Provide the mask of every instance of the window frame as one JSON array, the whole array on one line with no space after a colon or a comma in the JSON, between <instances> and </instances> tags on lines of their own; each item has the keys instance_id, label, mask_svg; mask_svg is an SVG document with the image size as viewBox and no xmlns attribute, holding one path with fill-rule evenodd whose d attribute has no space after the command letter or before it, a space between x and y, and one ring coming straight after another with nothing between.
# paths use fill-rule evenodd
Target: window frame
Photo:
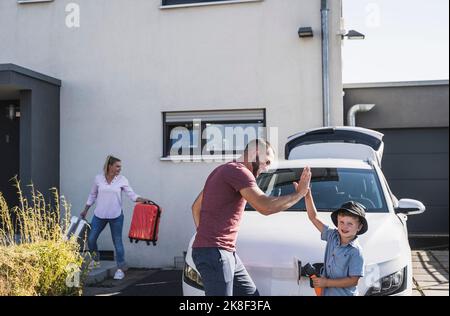
<instances>
[{"instance_id":1,"label":"window frame","mask_svg":"<svg viewBox=\"0 0 450 316\"><path fill-rule=\"evenodd\" d=\"M20 4L30 4L50 2L54 2L54 0L17 0L17 3Z\"/></svg>"},{"instance_id":2,"label":"window frame","mask_svg":"<svg viewBox=\"0 0 450 316\"><path fill-rule=\"evenodd\" d=\"M261 2L265 0L211 0L207 1L193 0L161 0L160 7L160 9L183 8L181 7L194 7L205 6L220 5L233 4L246 3ZM173 3L173 1L179 1L182 3ZM186 2L181 2L181 1L185 1Z\"/></svg>"},{"instance_id":3,"label":"window frame","mask_svg":"<svg viewBox=\"0 0 450 316\"><path fill-rule=\"evenodd\" d=\"M200 156L203 156L203 149L207 142L207 140L202 137L207 124L219 125L224 124L262 124L261 128L262 127L266 129L267 125L266 108L250 110L258 110L262 111L263 115L263 120L226 120L210 121L202 120L200 128L200 150L201 148ZM166 122L166 118L168 113L177 113L175 112L168 111L162 113L163 127L163 147L162 158L181 157L191 158L191 157L195 156L192 148L190 151L189 156L183 155L171 156L170 153L169 142L170 144L170 127L174 126L182 126L188 124L192 124L192 121L188 121ZM232 153L223 150L221 154L215 153L217 154L213 156L217 156L236 155L240 152L235 149L234 148ZM242 111L245 109L241 109L237 110L227 110L225 111L236 112ZM213 113L218 111L212 110L210 111L202 111L205 112L209 112ZM190 112L188 111L182 111L185 112ZM196 111L190 111L193 112L198 112Z\"/></svg>"}]
</instances>

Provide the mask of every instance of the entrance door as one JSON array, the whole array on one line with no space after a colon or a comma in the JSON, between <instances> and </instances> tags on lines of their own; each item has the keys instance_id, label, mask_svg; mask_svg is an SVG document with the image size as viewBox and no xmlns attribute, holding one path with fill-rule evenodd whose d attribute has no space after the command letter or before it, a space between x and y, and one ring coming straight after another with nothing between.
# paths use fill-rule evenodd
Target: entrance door
<instances>
[{"instance_id":1,"label":"entrance door","mask_svg":"<svg viewBox=\"0 0 450 316\"><path fill-rule=\"evenodd\" d=\"M16 112L18 112L19 106L18 108L19 101L7 102L1 101L0 104L0 190L6 199L9 207L17 205L17 191L13 186L14 182L9 180L16 175L19 175L20 157L20 117L16 117ZM11 111L11 117L9 117L10 111L10 105L14 105L14 111Z\"/></svg>"}]
</instances>

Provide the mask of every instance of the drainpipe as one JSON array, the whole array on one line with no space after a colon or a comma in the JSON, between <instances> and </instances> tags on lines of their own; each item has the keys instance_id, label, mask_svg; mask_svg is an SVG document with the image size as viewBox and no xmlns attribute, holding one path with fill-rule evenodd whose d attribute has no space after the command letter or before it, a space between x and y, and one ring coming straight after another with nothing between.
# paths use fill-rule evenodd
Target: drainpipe
<instances>
[{"instance_id":1,"label":"drainpipe","mask_svg":"<svg viewBox=\"0 0 450 316\"><path fill-rule=\"evenodd\" d=\"M375 104L357 104L353 106L352 106L348 112L347 117L347 125L350 126L356 126L356 114L359 113L368 112L372 110L375 106Z\"/></svg>"},{"instance_id":2,"label":"drainpipe","mask_svg":"<svg viewBox=\"0 0 450 316\"><path fill-rule=\"evenodd\" d=\"M322 38L322 84L323 106L323 123L324 127L331 126L330 113L330 86L329 63L329 13L328 0L321 0L321 16Z\"/></svg>"}]
</instances>

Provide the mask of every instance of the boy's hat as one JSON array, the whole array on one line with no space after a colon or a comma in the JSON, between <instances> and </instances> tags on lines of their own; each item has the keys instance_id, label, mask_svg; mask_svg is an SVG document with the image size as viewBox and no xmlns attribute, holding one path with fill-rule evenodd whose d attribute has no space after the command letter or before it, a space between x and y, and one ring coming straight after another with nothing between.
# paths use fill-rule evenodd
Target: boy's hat
<instances>
[{"instance_id":1,"label":"boy's hat","mask_svg":"<svg viewBox=\"0 0 450 316\"><path fill-rule=\"evenodd\" d=\"M359 217L362 226L361 230L357 233L357 235L361 235L368 231L368 225L367 221L365 217L365 207L361 204L357 202L353 201L349 201L349 202L344 203L341 207L332 213L331 216L333 222L336 227L338 226L338 213L341 211L346 211Z\"/></svg>"}]
</instances>

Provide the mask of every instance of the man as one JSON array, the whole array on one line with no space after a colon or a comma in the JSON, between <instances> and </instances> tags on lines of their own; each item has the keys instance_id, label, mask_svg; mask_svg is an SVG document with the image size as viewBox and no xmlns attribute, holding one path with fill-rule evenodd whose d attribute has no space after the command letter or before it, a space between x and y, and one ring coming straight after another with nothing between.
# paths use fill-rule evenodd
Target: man
<instances>
[{"instance_id":1,"label":"man","mask_svg":"<svg viewBox=\"0 0 450 316\"><path fill-rule=\"evenodd\" d=\"M256 183L256 178L261 172L266 171L275 158L274 150L268 142L260 139L249 143L240 159L220 166L211 173L206 182L204 188L195 201L192 207L194 221L197 228L197 233L193 246L192 254L194 262L202 278L206 296L255 296L259 294L255 285L235 251L236 239L244 209L247 201L256 210L266 216L286 210L300 201L308 192L311 176L310 169L306 167L298 183L294 181L295 192L289 195L278 197L268 197L259 188Z\"/></svg>"}]
</instances>

